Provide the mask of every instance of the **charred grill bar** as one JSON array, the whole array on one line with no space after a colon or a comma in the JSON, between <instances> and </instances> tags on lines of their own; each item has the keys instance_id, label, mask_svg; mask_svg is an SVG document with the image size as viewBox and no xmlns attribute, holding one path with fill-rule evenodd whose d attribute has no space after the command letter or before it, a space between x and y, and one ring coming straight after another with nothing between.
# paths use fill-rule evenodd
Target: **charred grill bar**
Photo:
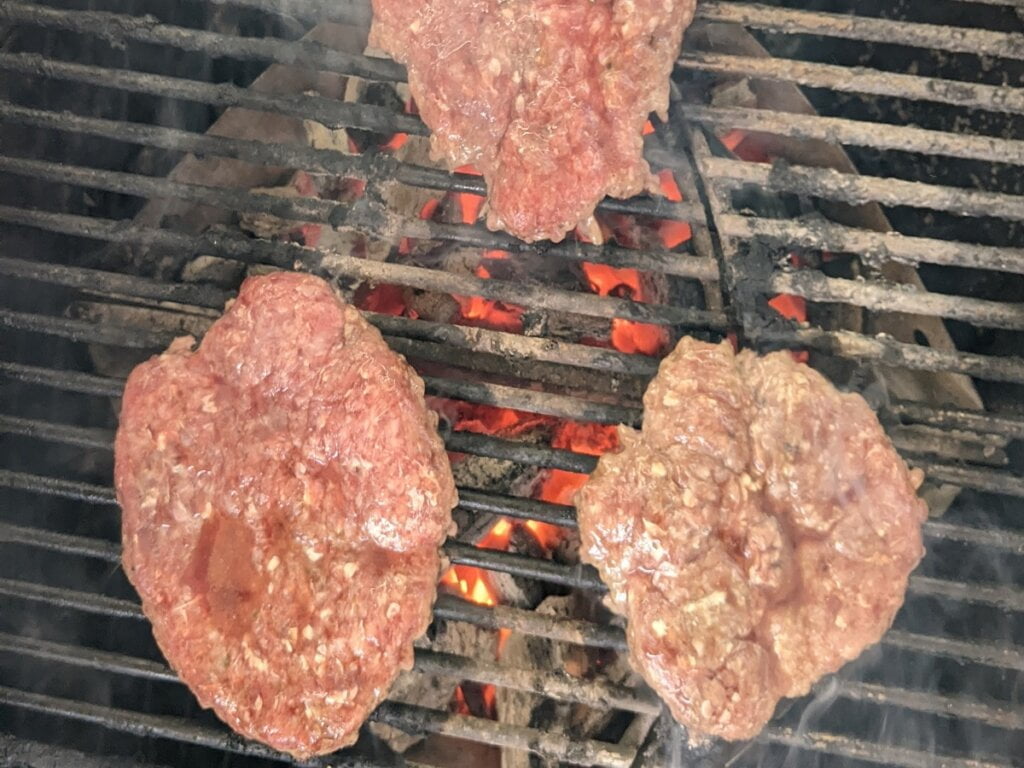
<instances>
[{"instance_id":1,"label":"charred grill bar","mask_svg":"<svg viewBox=\"0 0 1024 768\"><path fill-rule=\"evenodd\" d=\"M604 201L601 212L691 223L691 248L633 248L577 242L529 245L479 226L422 220L383 204L382 191L396 186L480 195L482 181L378 153L348 154L340 150L203 133L90 105L74 113L5 89L0 102L0 123L11 129L120 145L174 159L182 153L359 179L368 193L354 203L179 181L75 157L69 162L16 144L0 146L0 175L11 188L39 184L146 200L179 201L357 232L394 242L403 237L558 261L634 269L703 285L706 302L696 306L668 298L650 303L513 279L488 279L415 264L374 261L250 237L223 227L195 234L108 215L85 215L83 206L26 207L11 195L0 201L0 223L30 244L29 250L0 254L0 279L62 298L63 304L0 305L0 325L17 338L117 348L139 358L184 332L201 333L232 293L222 287L95 267L68 254L54 259L51 242L175 250L282 268L296 265L349 283L382 283L506 302L531 310L647 323L718 338L734 330L755 346L811 348L830 358L943 376L966 374L984 383L1024 384L1024 358L908 342L839 324L792 325L768 320L758 301L776 294L799 297L811 305L952 321L1011 334L1024 330L1024 303L909 287L878 275L838 276L817 268L791 269L747 252L754 241L785 249L821 249L882 265L972 268L1015 278L1024 274L1024 248L1011 236L978 243L940 232L909 236L811 215L767 213L743 204L745 191L856 206L877 203L1014 226L1024 221L1024 196L808 165L740 161L717 148L716 136L739 129L790 140L823 140L871 152L912 153L1024 172L1022 134L986 135L729 103L674 102L672 120L647 139L649 161L674 173L685 200ZM731 52L703 45L707 29L726 24L793 39L804 37L991 56L1013 67L1024 59L1021 33L798 10L731 1L702 3L690 45L677 64L681 78L712 77L983 111L1011 121L1024 114L1024 89L1011 85ZM428 370L429 394L596 424L638 423L642 390L658 361L563 339L369 314L394 347ZM290 32L256 38L162 21L107 3L102 10L71 10L22 1L0 4L0 25L74 39L82 45L146 46L175 54L314 70L387 83L402 83L405 70L392 62L332 48L299 35L323 20L359 25L368 21L367 4L342 0L212 0L222 11L265 15ZM665 728L650 728L661 707L647 691L602 678L580 681L559 670L502 666L426 648L416 654L419 671L623 713L634 719L618 741L570 738L558 729L523 726L390 701L373 716L380 723L535 753L550 760L609 766L653 765ZM0 595L19 611L141 626L141 609L128 596L108 594L95 566L116 567L120 548L86 521L69 534L24 514L59 499L106 520L115 502L109 484L82 481L55 460L42 472L14 460L0 468L0 485L19 513L0 518L0 547L95 577L78 583L0 572ZM0 51L0 69L9 78L140 99L297 117L337 128L424 135L420 119L391 109L303 93L277 95L206 78L114 66L15 44ZM901 765L1006 766L1021 752L1024 723L1014 702L976 690L920 690L896 681L864 681L843 673L834 685L834 697L870 710L957 722L1000 735L991 754L773 724L758 739L765 748L807 750L857 761ZM932 479L1011 500L1024 498L1024 480L1014 468L1015 442L1024 439L1024 417L963 406L887 399L878 410L897 447ZM1013 584L944 568L930 553L931 570L912 579L907 606L945 605L1005 615L1005 636L947 634L941 626L898 626L883 639L883 660L912 654L982 669L982 680L1007 681L1024 672L1021 627L1024 593ZM38 715L260 759L281 757L196 719L65 695L14 678L0 689L0 712ZM177 679L161 662L56 636L29 636L6 626L0 628L0 661L5 668L44 663L100 676L118 686L151 684L178 689ZM504 605L482 606L442 594L435 618L604 650L624 650L625 638L619 627ZM123 379L86 372L75 362L5 352L0 373L6 384L84 413L119 396ZM108 463L113 432L96 421L3 411L0 434L9 446L44 447L60 458L76 451ZM592 570L451 539L445 549L453 562L597 594L603 589ZM1021 563L1024 540L1019 528L946 517L925 523L930 547ZM588 472L594 456L489 435L449 432L448 450L537 468ZM459 509L475 520L502 517L575 527L572 507L464 486ZM968 0L1007 18L1022 6L1012 0ZM332 765L378 765L377 759L351 756ZM152 315L169 319L168 327L143 324Z\"/></svg>"}]
</instances>

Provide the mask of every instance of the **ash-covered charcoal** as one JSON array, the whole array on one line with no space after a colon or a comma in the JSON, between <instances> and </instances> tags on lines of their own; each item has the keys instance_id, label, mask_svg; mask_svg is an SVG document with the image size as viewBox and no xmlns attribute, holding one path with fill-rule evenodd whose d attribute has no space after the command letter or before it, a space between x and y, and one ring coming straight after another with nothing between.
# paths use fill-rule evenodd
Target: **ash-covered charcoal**
<instances>
[{"instance_id":1,"label":"ash-covered charcoal","mask_svg":"<svg viewBox=\"0 0 1024 768\"><path fill-rule=\"evenodd\" d=\"M512 632L503 648L501 663L516 668L553 670L580 680L591 679L599 674L603 682L623 685L632 682L635 676L625 656L603 649L595 649ZM584 739L597 737L617 713L612 710L591 707L580 703L555 701L533 693L501 687L496 691L496 714L499 722L548 730L556 726L572 738ZM537 605L535 612L564 619L583 619L589 611L583 598L576 594L561 596L549 596ZM552 768L562 763L513 749L504 749L502 753L502 768Z\"/></svg>"},{"instance_id":2,"label":"ash-covered charcoal","mask_svg":"<svg viewBox=\"0 0 1024 768\"><path fill-rule=\"evenodd\" d=\"M470 162L483 173L489 189L488 227L504 229L525 240L561 240L567 231L588 220L604 195L627 197L646 191L658 193L658 184L642 156L642 129L651 112L667 112L670 76L684 31L693 17L696 0L574 0L556 3L529 0L375 0L371 42L408 66L410 87L425 123L432 129L433 151L453 168Z\"/></svg>"},{"instance_id":3,"label":"ash-covered charcoal","mask_svg":"<svg viewBox=\"0 0 1024 768\"><path fill-rule=\"evenodd\" d=\"M350 78L350 84L358 83L358 97L354 99L350 98L351 88L346 91L347 98L364 104L386 108L389 112L400 113L404 111L405 105L404 101L397 91L394 84L388 83L366 81L356 78ZM356 146L358 152L362 152L387 143L392 136L354 128L348 128L347 133Z\"/></svg>"},{"instance_id":4,"label":"ash-covered charcoal","mask_svg":"<svg viewBox=\"0 0 1024 768\"><path fill-rule=\"evenodd\" d=\"M228 311L210 328L195 353L190 338L178 339L167 352L135 368L126 385L115 447L115 485L123 513L123 563L166 658L197 697L237 731L299 757L327 753L353 743L366 716L380 702L400 670L413 666L412 641L428 627L441 561L438 547L450 531L455 489L433 413L425 407L423 382L354 308L343 303L324 280L308 275L280 272L246 281Z\"/></svg>"},{"instance_id":5,"label":"ash-covered charcoal","mask_svg":"<svg viewBox=\"0 0 1024 768\"><path fill-rule=\"evenodd\" d=\"M620 450L605 455L577 498L582 559L597 566L610 589L611 606L628 617L627 637L633 662L694 737L752 738L769 719L780 697L804 695L820 676L834 671L882 637L902 603L909 574L923 555L921 524L928 510L916 495L921 473L910 471L892 447L873 412L858 394L841 394L822 376L782 351L761 358L746 350L736 356L728 342L713 346L686 337L663 363L644 396L645 414L643 432L619 427Z\"/></svg>"},{"instance_id":6,"label":"ash-covered charcoal","mask_svg":"<svg viewBox=\"0 0 1024 768\"><path fill-rule=\"evenodd\" d=\"M416 647L442 653L488 661L494 661L497 644L497 637L494 631L467 623L436 620L426 636L419 638L415 643ZM435 709L444 710L452 698L459 681L448 677L434 675L414 669L401 672L388 693L388 700ZM377 736L382 739L396 752L400 754L425 738L422 733L410 734L388 725L372 722L367 727Z\"/></svg>"}]
</instances>

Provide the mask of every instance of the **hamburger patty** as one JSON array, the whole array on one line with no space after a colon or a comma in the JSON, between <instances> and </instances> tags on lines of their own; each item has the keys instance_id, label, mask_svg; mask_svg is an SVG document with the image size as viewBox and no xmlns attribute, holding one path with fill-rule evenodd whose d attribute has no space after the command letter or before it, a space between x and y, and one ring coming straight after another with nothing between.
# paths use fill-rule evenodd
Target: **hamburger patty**
<instances>
[{"instance_id":1,"label":"hamburger patty","mask_svg":"<svg viewBox=\"0 0 1024 768\"><path fill-rule=\"evenodd\" d=\"M780 697L804 695L818 678L835 670L881 638L902 603L909 574L923 555L921 525L928 510L916 495L921 473L910 471L892 447L873 412L858 394L841 394L821 375L782 352L759 357L747 350L735 356L729 344L712 345L685 338L664 361L645 394L643 431L619 427L620 449L603 457L577 499L583 559L597 567L609 588L612 607L629 618L627 632L632 662L694 736L715 735L730 739L752 738L769 719Z\"/></svg>"},{"instance_id":2,"label":"hamburger patty","mask_svg":"<svg viewBox=\"0 0 1024 768\"><path fill-rule=\"evenodd\" d=\"M642 130L650 112L666 113L669 101L669 78L684 32L692 19L697 0L373 0L374 19L370 41L408 67L410 87L424 121L430 129L433 154L454 168L471 162L483 173L489 189L487 225L493 229L503 229L527 241L546 239L560 241L567 231L588 219L603 196L626 197L659 189L643 156Z\"/></svg>"},{"instance_id":3,"label":"hamburger patty","mask_svg":"<svg viewBox=\"0 0 1024 768\"><path fill-rule=\"evenodd\" d=\"M309 275L279 273L247 280L223 317L213 324L196 352L191 338L179 339L165 353L138 366L127 379L115 449L115 483L123 514L123 562L165 657L201 702L238 732L300 757L329 752L355 742L360 724L385 695L399 671L413 666L412 641L427 628L440 566L439 547L450 527L456 493L434 414L425 408L423 382L356 310L340 300L325 281Z\"/></svg>"}]
</instances>

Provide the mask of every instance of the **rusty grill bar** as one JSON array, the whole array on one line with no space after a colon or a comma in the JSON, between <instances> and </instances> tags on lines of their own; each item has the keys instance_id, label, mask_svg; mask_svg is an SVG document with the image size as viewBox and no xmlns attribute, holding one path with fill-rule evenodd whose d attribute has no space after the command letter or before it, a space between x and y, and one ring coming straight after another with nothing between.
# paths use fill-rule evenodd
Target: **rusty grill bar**
<instances>
[{"instance_id":1,"label":"rusty grill bar","mask_svg":"<svg viewBox=\"0 0 1024 768\"><path fill-rule=\"evenodd\" d=\"M906 206L958 216L1024 222L1024 196L804 166L744 162L715 152L712 135L736 129L872 149L991 163L1024 171L1024 140L739 106L688 104L675 100L672 119L647 140L651 165L673 171L686 200L604 201L601 211L689 222L695 232L685 252L566 242L531 246L481 227L410 219L385 207L270 195L233 187L216 187L0 151L0 173L17 184L33 180L144 199L177 200L338 228L560 259L634 269L703 283L706 307L645 303L508 280L476 278L412 265L370 261L217 230L195 235L118 219L0 204L0 221L17 231L49 233L110 245L169 248L277 267L301 266L332 278L476 296L580 316L647 322L716 337L733 330L758 347L804 347L834 357L901 370L967 374L980 380L1024 384L1024 359L923 346L841 328L758 323L750 298L785 292L817 305L839 305L960 321L977 328L1024 331L1024 304L929 292L883 281L837 278L816 270L745 272L739 246L754 241L856 254L878 263L967 267L1012 275L1024 275L1024 249L865 229L822 219L767 217L735 207L733 195L748 189L840 203ZM454 364L466 377L424 376L431 394L588 422L639 424L642 388L656 370L657 360L555 339L369 314L391 345L417 363ZM645 742L660 705L648 691L597 679L583 683L554 670L519 669L419 648L416 668L454 681L469 680L637 716L618 744L390 702L374 713L377 722L528 751L558 761L623 767L648 763ZM372 192L392 183L446 192L483 193L481 179L373 155L239 139L0 99L0 123L170 152L222 158L364 180ZM402 82L405 69L390 61L338 51L311 40L243 37L108 11L58 9L24 1L0 4L0 23L60 32L116 46L143 44L207 57L311 69L383 82ZM0 67L10 77L28 77L120 94L299 117L330 127L425 135L419 119L378 107L305 94L271 95L240 86L72 61L37 52L3 50ZM1009 470L1008 442L1024 439L1024 416L904 401L880 403L879 415L902 454L936 480L1012 498L1024 498L1024 478ZM1005 115L1024 115L1024 88L857 67L730 53L690 46L677 61L679 75L742 77L850 94L904 99ZM805 35L1024 61L1024 37L1013 33L774 7L747 2L702 2L694 32L722 24L796 37ZM163 313L201 334L231 293L210 284L176 282L49 261L34 253L0 257L0 277L66 291L83 300ZM281 758L267 749L182 717L141 712L7 686L0 688L0 705L252 757ZM1024 716L1009 702L860 681L841 673L834 691L840 699L1008 731L1024 731ZM1013 754L961 756L835 733L772 725L758 742L861 761L906 766L1012 766ZM499 605L488 607L441 595L436 618L623 652L625 635L619 627ZM152 352L177 335L104 316L73 316L0 307L0 327L39 338ZM97 648L0 631L0 656L31 659L176 687L177 677L162 663ZM1017 640L937 634L896 627L882 639L886 654L915 653L1012 675L1024 672L1024 650ZM101 583L84 589L0 577L0 595L13 602L132 622L144 618L136 601L105 594ZM451 561L597 593L604 589L593 569L490 550L453 538L444 547ZM907 603L936 601L1016 615L1024 611L1024 593L1018 585L916 574ZM453 431L445 436L449 450L539 467L587 473L595 464L591 456L489 436ZM9 359L0 361L0 377L63 398L117 398L122 379ZM77 561L118 564L120 548L109 540L0 521L0 543ZM28 504L54 496L79 502L86 513L115 505L110 486L0 466L0 486ZM109 457L111 430L2 412L0 434ZM268 0L212 0L213 4L278 16L305 29L326 19L357 25L369 19L366 3L340 0ZM460 487L460 508L480 519L497 516L575 527L572 507ZM1024 533L951 519L931 519L924 526L929 542L1024 558ZM486 380L507 370L503 359L531 364L516 387ZM1017 0L965 0L986 8L1024 8ZM376 765L375 761L344 757L334 765Z\"/></svg>"}]
</instances>

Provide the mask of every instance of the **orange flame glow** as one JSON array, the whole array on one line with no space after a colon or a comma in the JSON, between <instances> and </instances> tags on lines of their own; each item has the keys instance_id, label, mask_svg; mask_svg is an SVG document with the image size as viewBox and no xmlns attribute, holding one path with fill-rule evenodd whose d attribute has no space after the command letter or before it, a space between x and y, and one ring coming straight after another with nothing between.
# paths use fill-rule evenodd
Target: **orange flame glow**
<instances>
[{"instance_id":1,"label":"orange flame glow","mask_svg":"<svg viewBox=\"0 0 1024 768\"><path fill-rule=\"evenodd\" d=\"M658 223L659 236L666 248L672 249L690 240L692 233L690 223L672 220L663 220ZM661 170L658 175L661 189L666 198L674 202L681 202L683 198L673 174L668 170Z\"/></svg>"},{"instance_id":2,"label":"orange flame glow","mask_svg":"<svg viewBox=\"0 0 1024 768\"><path fill-rule=\"evenodd\" d=\"M599 456L618 447L618 435L615 426L585 423L564 422L557 428L552 440L552 447L590 455ZM586 481L588 475L561 470L554 469L548 471L547 477L538 492L538 498L555 503L572 505L574 496Z\"/></svg>"},{"instance_id":3,"label":"orange flame glow","mask_svg":"<svg viewBox=\"0 0 1024 768\"><path fill-rule=\"evenodd\" d=\"M615 318L611 322L611 343L614 348L622 352L658 355L668 344L668 333L664 327ZM643 300L639 271L632 269L617 269L604 265L582 262L583 271L591 290L603 296L610 295L638 300Z\"/></svg>"},{"instance_id":4,"label":"orange flame glow","mask_svg":"<svg viewBox=\"0 0 1024 768\"><path fill-rule=\"evenodd\" d=\"M479 195L468 193L455 193L455 198L458 202L460 207L461 219L464 224L473 224L478 218L483 205L486 199ZM471 165L464 165L454 169L458 173L480 176L480 172Z\"/></svg>"},{"instance_id":5,"label":"orange flame glow","mask_svg":"<svg viewBox=\"0 0 1024 768\"><path fill-rule=\"evenodd\" d=\"M479 434L513 437L534 428L555 422L553 417L483 404L475 404L458 401L445 401L444 411L453 422L453 428L457 431L467 431Z\"/></svg>"},{"instance_id":6,"label":"orange flame glow","mask_svg":"<svg viewBox=\"0 0 1024 768\"><path fill-rule=\"evenodd\" d=\"M462 318L465 324L508 332L519 333L523 329L522 317L524 309L518 306L477 296L464 296L454 295L460 306ZM484 253L484 260L504 260L509 258L508 252L497 250L489 250ZM486 265L482 263L475 268L475 276L489 280L493 275Z\"/></svg>"},{"instance_id":7,"label":"orange flame glow","mask_svg":"<svg viewBox=\"0 0 1024 768\"><path fill-rule=\"evenodd\" d=\"M786 294L779 294L768 301L769 306L781 316L799 323L805 323L808 318L806 301L803 297ZM800 268L805 265L798 252L791 252L788 256L788 263L795 268ZM807 362L809 358L808 351L790 351L791 356L798 362Z\"/></svg>"},{"instance_id":8,"label":"orange flame glow","mask_svg":"<svg viewBox=\"0 0 1024 768\"><path fill-rule=\"evenodd\" d=\"M761 141L758 141L756 136L746 131L736 129L718 138L724 146L738 158L748 162L769 163L771 159Z\"/></svg>"},{"instance_id":9,"label":"orange flame glow","mask_svg":"<svg viewBox=\"0 0 1024 768\"><path fill-rule=\"evenodd\" d=\"M381 150L394 152L401 148L405 144L408 139L408 135L404 133L396 133L390 140L381 146Z\"/></svg>"}]
</instances>

